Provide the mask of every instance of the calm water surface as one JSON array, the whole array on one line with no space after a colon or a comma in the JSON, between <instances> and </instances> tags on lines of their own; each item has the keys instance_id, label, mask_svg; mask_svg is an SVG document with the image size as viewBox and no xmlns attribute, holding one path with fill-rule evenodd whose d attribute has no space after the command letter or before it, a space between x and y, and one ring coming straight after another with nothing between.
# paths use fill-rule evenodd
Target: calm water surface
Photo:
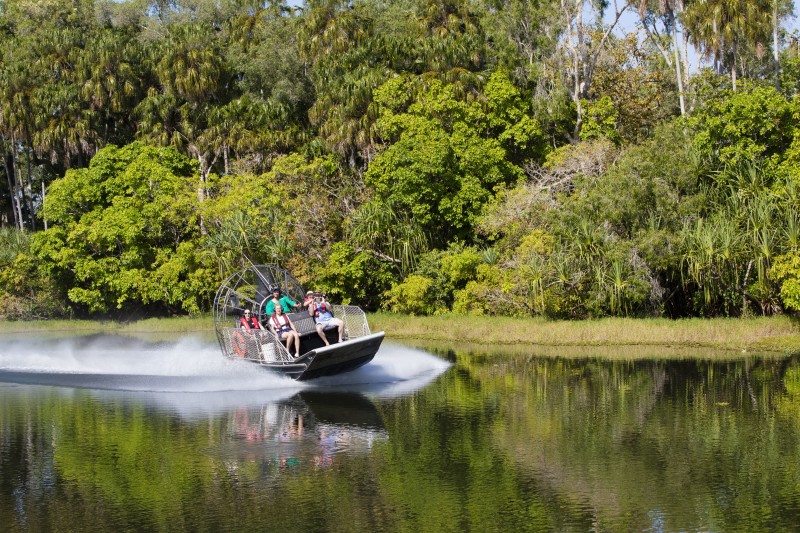
<instances>
[{"instance_id":1,"label":"calm water surface","mask_svg":"<svg viewBox=\"0 0 800 533\"><path fill-rule=\"evenodd\" d=\"M157 344L124 337L55 338L36 342L6 336L0 340L0 530L13 531L791 531L800 528L800 360L755 358L730 362L658 360L631 362L598 358L553 358L535 354L507 355L448 351L433 353L398 345L386 344L371 364L351 374L302 385L242 363L224 361L212 343L191 338Z\"/></svg>"}]
</instances>

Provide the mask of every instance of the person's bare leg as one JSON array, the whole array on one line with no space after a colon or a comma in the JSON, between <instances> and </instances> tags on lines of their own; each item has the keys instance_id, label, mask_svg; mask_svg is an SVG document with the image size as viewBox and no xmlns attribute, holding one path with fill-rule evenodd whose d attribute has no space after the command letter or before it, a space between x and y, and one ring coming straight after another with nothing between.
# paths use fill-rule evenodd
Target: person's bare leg
<instances>
[{"instance_id":1,"label":"person's bare leg","mask_svg":"<svg viewBox=\"0 0 800 533\"><path fill-rule=\"evenodd\" d=\"M300 349L300 338L298 333L297 332L293 332L293 333L295 340L296 356L298 356L301 354Z\"/></svg>"},{"instance_id":2,"label":"person's bare leg","mask_svg":"<svg viewBox=\"0 0 800 533\"><path fill-rule=\"evenodd\" d=\"M324 330L324 325L322 324L318 324L316 328L319 335L327 347L328 344L329 346L329 343L325 335Z\"/></svg>"},{"instance_id":3,"label":"person's bare leg","mask_svg":"<svg viewBox=\"0 0 800 533\"><path fill-rule=\"evenodd\" d=\"M285 344L287 351L287 352L291 353L291 349L290 349L292 341L292 337L290 336L284 339L285 343Z\"/></svg>"}]
</instances>

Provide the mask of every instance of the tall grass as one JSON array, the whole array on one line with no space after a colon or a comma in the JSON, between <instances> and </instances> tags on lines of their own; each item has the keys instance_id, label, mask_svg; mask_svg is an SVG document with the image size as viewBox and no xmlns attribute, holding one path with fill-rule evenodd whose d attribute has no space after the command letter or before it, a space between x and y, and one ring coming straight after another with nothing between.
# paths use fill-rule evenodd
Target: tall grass
<instances>
[{"instance_id":1,"label":"tall grass","mask_svg":"<svg viewBox=\"0 0 800 533\"><path fill-rule=\"evenodd\" d=\"M800 353L800 325L797 320L784 316L747 319L687 319L683 320L612 318L577 321L552 321L541 318L481 317L458 315L445 315L430 317L416 317L379 313L370 317L372 331L385 330L389 336L401 338L460 341L485 344L559 346L665 346L705 347L729 350L775 351Z\"/></svg>"},{"instance_id":2,"label":"tall grass","mask_svg":"<svg viewBox=\"0 0 800 533\"><path fill-rule=\"evenodd\" d=\"M109 332L132 333L136 332L155 333L179 333L208 332L213 331L213 321L210 315L193 317L152 318L128 323L122 322L82 320L58 320L33 322L25 321L12 321L0 322L0 333L7 332L29 332L45 329L49 331L63 331L93 333Z\"/></svg>"},{"instance_id":3,"label":"tall grass","mask_svg":"<svg viewBox=\"0 0 800 533\"><path fill-rule=\"evenodd\" d=\"M376 313L368 316L372 332L385 331L388 338L455 343L471 343L486 346L595 347L617 347L706 348L742 352L772 352L800 354L800 321L784 316L743 319L728 318L683 320L612 318L577 321L553 321L542 318L481 317L461 315L442 315L430 317L417 317L388 313ZM0 333L27 332L39 330L96 333L102 332L179 334L184 333L209 333L213 331L213 322L210 316L195 317L155 318L129 323L72 320L39 322L0 322Z\"/></svg>"}]
</instances>

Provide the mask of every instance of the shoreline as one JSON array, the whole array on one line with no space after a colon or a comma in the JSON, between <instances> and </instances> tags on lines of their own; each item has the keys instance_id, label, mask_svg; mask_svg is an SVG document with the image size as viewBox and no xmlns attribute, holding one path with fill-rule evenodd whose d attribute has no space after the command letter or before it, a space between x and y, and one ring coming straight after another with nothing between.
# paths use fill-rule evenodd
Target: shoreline
<instances>
[{"instance_id":1,"label":"shoreline","mask_svg":"<svg viewBox=\"0 0 800 533\"><path fill-rule=\"evenodd\" d=\"M487 346L510 349L527 347L542 349L565 348L586 350L632 348L650 349L657 348L687 350L717 350L746 354L756 352L790 355L800 354L800 320L785 316L738 319L716 318L710 319L616 318L576 321L553 321L537 318L483 317L456 315L445 315L430 317L410 317L385 313L377 313L369 317L373 331L385 330L390 338L431 342L446 342Z\"/></svg>"},{"instance_id":2,"label":"shoreline","mask_svg":"<svg viewBox=\"0 0 800 533\"><path fill-rule=\"evenodd\" d=\"M800 354L800 320L786 316L747 318L678 319L650 318L610 318L576 321L552 321L540 318L487 317L447 314L427 317L418 317L381 312L367 315L372 331L386 331L387 340L410 341L414 344L466 345L508 351L530 350L551 351L557 348L583 352L613 351L634 348L648 352L659 349L687 351L698 350L718 350L741 354L764 353L791 355ZM193 317L153 318L124 323L110 321L68 320L29 322L0 322L0 334L24 333L41 330L43 324L49 332L67 331L74 334L118 333L123 334L150 333L213 333L213 323L210 316Z\"/></svg>"}]
</instances>

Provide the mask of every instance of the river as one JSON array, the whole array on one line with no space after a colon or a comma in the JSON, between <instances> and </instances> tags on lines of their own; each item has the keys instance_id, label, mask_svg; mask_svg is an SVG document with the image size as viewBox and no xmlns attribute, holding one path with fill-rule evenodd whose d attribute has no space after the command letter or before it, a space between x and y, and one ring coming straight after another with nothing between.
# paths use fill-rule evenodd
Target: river
<instances>
[{"instance_id":1,"label":"river","mask_svg":"<svg viewBox=\"0 0 800 533\"><path fill-rule=\"evenodd\" d=\"M53 336L38 341L5 335L0 341L0 519L4 531L431 531L791 531L800 525L800 359L741 357L729 361L707 358L653 357L646 360L521 351L503 355L480 349L423 349L387 342L372 363L349 374L302 384L240 362L223 360L212 340L189 337L157 342L121 336Z\"/></svg>"}]
</instances>

